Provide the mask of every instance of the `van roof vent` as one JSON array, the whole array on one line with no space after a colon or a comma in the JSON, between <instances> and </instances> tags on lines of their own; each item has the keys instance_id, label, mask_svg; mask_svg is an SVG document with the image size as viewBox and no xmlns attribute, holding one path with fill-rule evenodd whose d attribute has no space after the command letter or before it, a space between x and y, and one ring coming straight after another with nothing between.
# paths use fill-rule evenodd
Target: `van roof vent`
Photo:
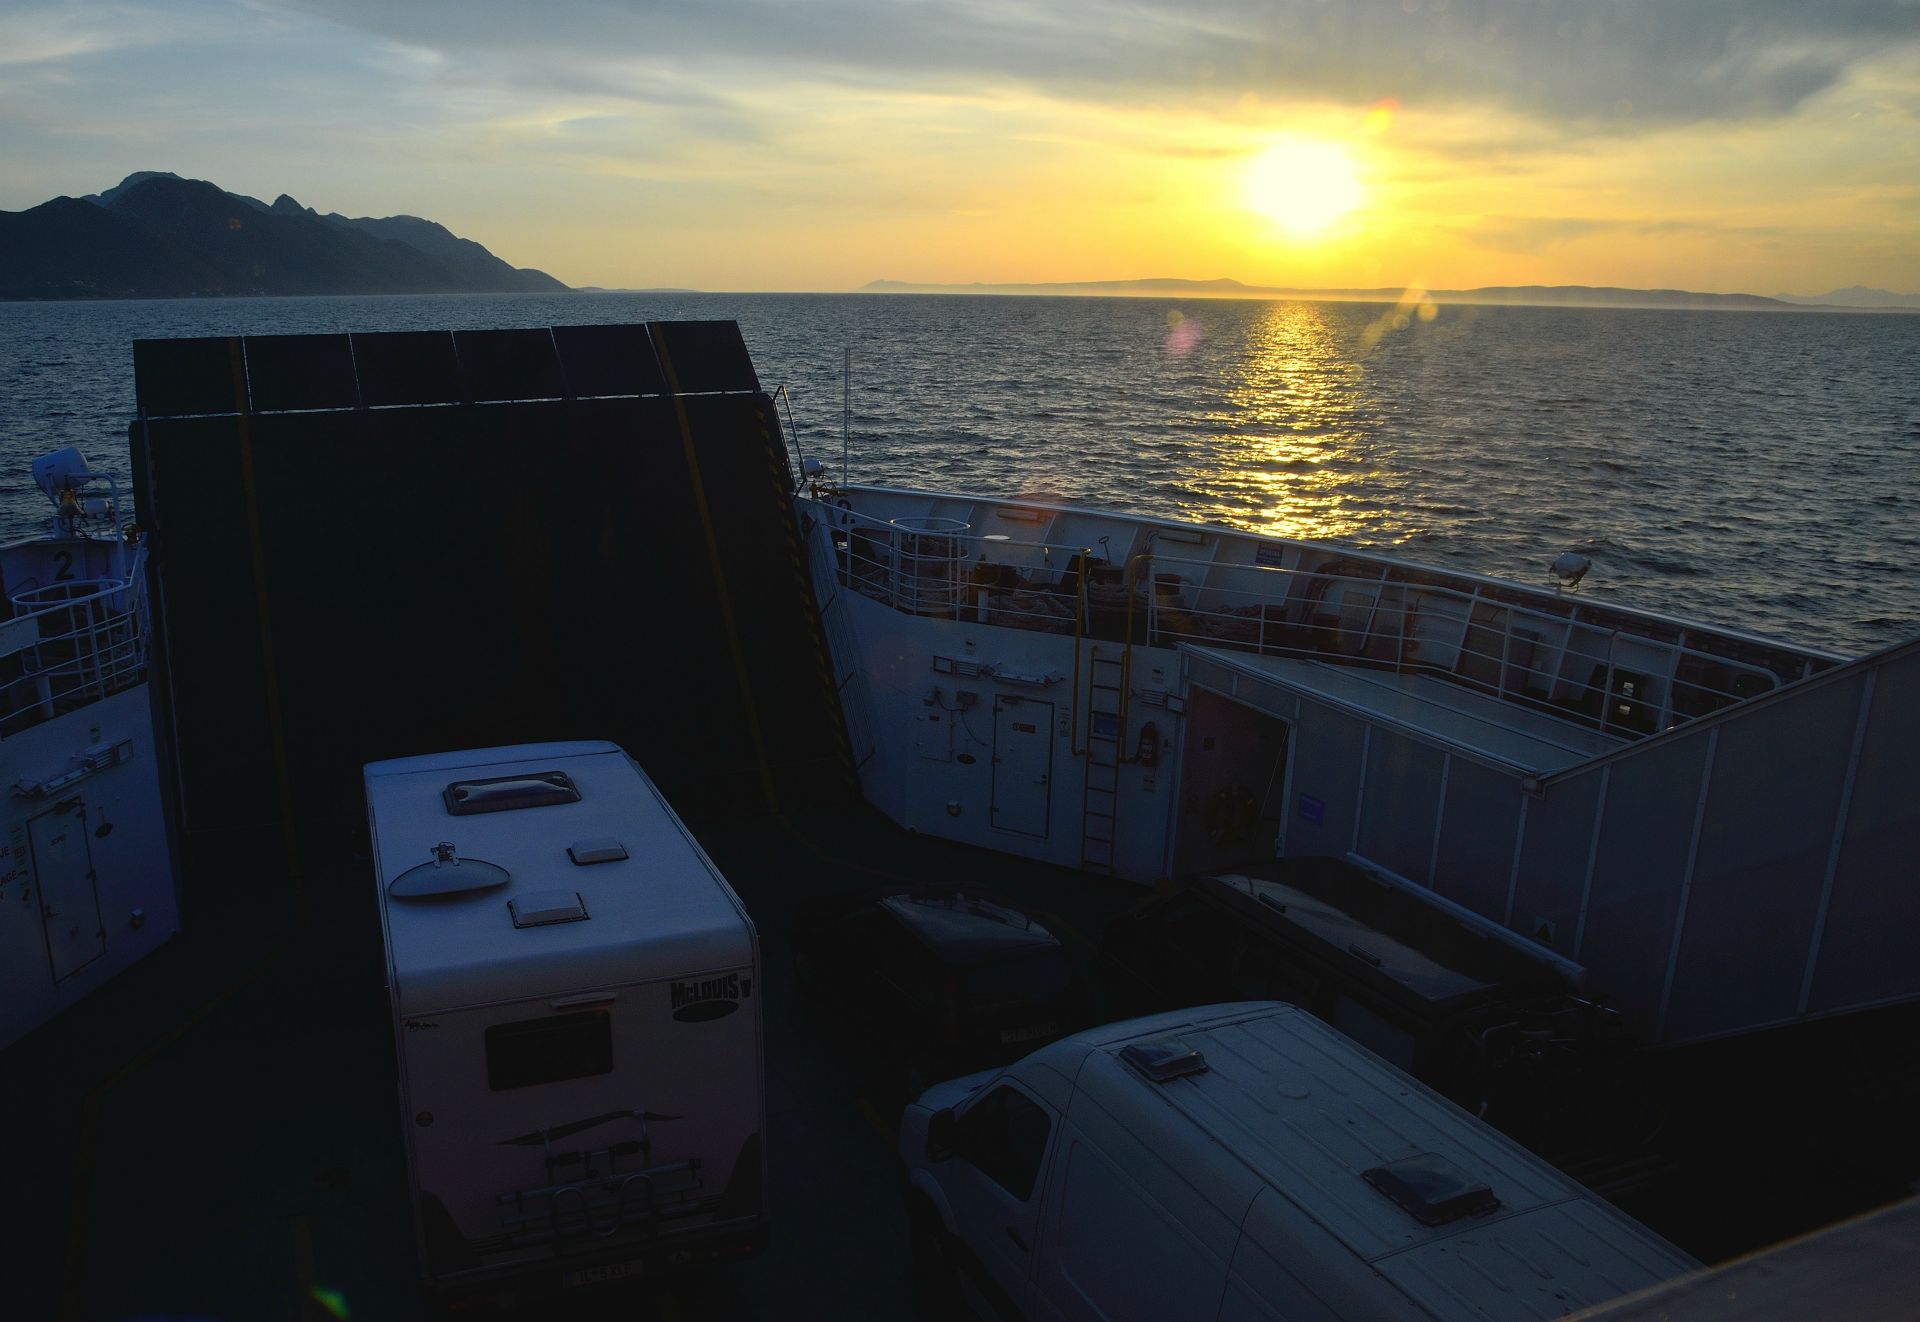
<instances>
[{"instance_id":1,"label":"van roof vent","mask_svg":"<svg viewBox=\"0 0 1920 1322\"><path fill-rule=\"evenodd\" d=\"M578 892L568 890L551 890L529 893L510 899L507 904L515 928L527 928L586 920L590 917Z\"/></svg>"},{"instance_id":2,"label":"van roof vent","mask_svg":"<svg viewBox=\"0 0 1920 1322\"><path fill-rule=\"evenodd\" d=\"M1155 1042L1133 1043L1122 1048L1119 1053L1122 1060L1152 1082L1165 1082L1181 1077L1206 1071L1209 1065L1200 1051L1173 1038Z\"/></svg>"},{"instance_id":3,"label":"van roof vent","mask_svg":"<svg viewBox=\"0 0 1920 1322\"><path fill-rule=\"evenodd\" d=\"M1469 1216L1480 1215L1500 1207L1500 1201L1483 1181L1478 1181L1446 1159L1428 1152L1362 1172L1365 1180L1427 1226L1438 1225Z\"/></svg>"},{"instance_id":4,"label":"van roof vent","mask_svg":"<svg viewBox=\"0 0 1920 1322\"><path fill-rule=\"evenodd\" d=\"M450 815L463 816L575 802L580 801L581 793L567 774L557 771L459 781L447 785L442 795Z\"/></svg>"}]
</instances>

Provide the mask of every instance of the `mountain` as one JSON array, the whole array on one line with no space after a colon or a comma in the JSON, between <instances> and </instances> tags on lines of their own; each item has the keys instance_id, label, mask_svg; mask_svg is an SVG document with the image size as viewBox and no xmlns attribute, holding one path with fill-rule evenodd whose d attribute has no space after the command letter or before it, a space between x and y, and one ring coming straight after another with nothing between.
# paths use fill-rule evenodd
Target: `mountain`
<instances>
[{"instance_id":1,"label":"mountain","mask_svg":"<svg viewBox=\"0 0 1920 1322\"><path fill-rule=\"evenodd\" d=\"M0 298L76 298L563 291L568 287L537 270L514 268L471 240L462 239L433 222L410 216L353 219L319 214L284 195L272 205L163 172L141 172L90 199L58 198L24 212L0 212Z\"/></svg>"},{"instance_id":2,"label":"mountain","mask_svg":"<svg viewBox=\"0 0 1920 1322\"><path fill-rule=\"evenodd\" d=\"M334 212L322 215L282 193L269 210L274 214L304 215L338 227L354 229L379 239L397 241L432 256L448 267L479 283L496 282L501 289L560 290L566 287L537 271L519 272L477 242L457 236L436 222L405 214L380 218L368 217L350 218ZM527 282L526 276L539 276L545 284Z\"/></svg>"},{"instance_id":3,"label":"mountain","mask_svg":"<svg viewBox=\"0 0 1920 1322\"><path fill-rule=\"evenodd\" d=\"M88 194L83 200L107 206L138 184L155 178L179 181L182 177L171 172L149 171L137 171L125 177L120 184L99 194ZM247 195L229 193L231 197L259 211L268 210L267 204Z\"/></svg>"},{"instance_id":4,"label":"mountain","mask_svg":"<svg viewBox=\"0 0 1920 1322\"><path fill-rule=\"evenodd\" d=\"M875 279L857 292L878 293L945 293L1090 296L1154 296L1276 298L1397 303L1407 295L1399 288L1345 289L1251 286L1232 279L1192 280L1157 278L1136 280L1024 284L925 284ZM1513 286L1424 291L1424 297L1436 303L1790 311L1805 310L1807 305L1749 294L1717 294L1665 289L1649 290L1583 286Z\"/></svg>"},{"instance_id":5,"label":"mountain","mask_svg":"<svg viewBox=\"0 0 1920 1322\"><path fill-rule=\"evenodd\" d=\"M225 276L217 268L182 251L156 233L132 223L99 205L63 196L21 213L0 213L0 298L110 297L115 296L176 297L219 286Z\"/></svg>"},{"instance_id":6,"label":"mountain","mask_svg":"<svg viewBox=\"0 0 1920 1322\"><path fill-rule=\"evenodd\" d=\"M1859 309L1920 309L1920 294L1903 294L1868 288L1857 285L1820 295L1802 295L1780 294L1775 296L1784 301L1799 305Z\"/></svg>"}]
</instances>

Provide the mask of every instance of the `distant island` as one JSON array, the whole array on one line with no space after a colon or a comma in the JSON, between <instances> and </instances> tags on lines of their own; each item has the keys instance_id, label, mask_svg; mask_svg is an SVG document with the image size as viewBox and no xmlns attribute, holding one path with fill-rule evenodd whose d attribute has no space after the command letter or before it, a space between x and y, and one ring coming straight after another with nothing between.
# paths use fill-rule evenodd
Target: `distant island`
<instances>
[{"instance_id":1,"label":"distant island","mask_svg":"<svg viewBox=\"0 0 1920 1322\"><path fill-rule=\"evenodd\" d=\"M472 240L459 237L435 222L408 215L351 218L335 213L323 215L284 194L271 204L169 173L139 171L103 193L78 199L64 196L22 212L0 212L0 299L74 299L236 296L564 292L569 287L538 269L515 268Z\"/></svg>"},{"instance_id":2,"label":"distant island","mask_svg":"<svg viewBox=\"0 0 1920 1322\"><path fill-rule=\"evenodd\" d=\"M1920 311L1920 296L1856 288L1808 298L1582 286L1511 286L1455 290L1425 290L1422 296L1436 303L1470 304L1744 310L1786 312L1825 310ZM1159 278L1131 280L1017 284L934 284L875 279L857 292L883 294L962 294L1287 299L1395 303L1408 292L1399 288L1341 289L1253 286L1231 279L1199 280Z\"/></svg>"}]
</instances>

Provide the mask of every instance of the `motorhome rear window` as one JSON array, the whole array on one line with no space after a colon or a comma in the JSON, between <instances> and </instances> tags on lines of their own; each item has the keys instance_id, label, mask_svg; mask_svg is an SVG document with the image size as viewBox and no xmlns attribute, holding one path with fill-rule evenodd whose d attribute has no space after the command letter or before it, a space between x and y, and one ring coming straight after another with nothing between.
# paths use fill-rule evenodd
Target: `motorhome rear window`
<instances>
[{"instance_id":1,"label":"motorhome rear window","mask_svg":"<svg viewBox=\"0 0 1920 1322\"><path fill-rule=\"evenodd\" d=\"M603 1009L497 1024L485 1030L485 1047L489 1086L494 1092L610 1073L613 1068L610 1014Z\"/></svg>"},{"instance_id":2,"label":"motorhome rear window","mask_svg":"<svg viewBox=\"0 0 1920 1322\"><path fill-rule=\"evenodd\" d=\"M578 802L582 795L566 773L554 771L455 782L448 785L442 795L450 815L461 816Z\"/></svg>"}]
</instances>

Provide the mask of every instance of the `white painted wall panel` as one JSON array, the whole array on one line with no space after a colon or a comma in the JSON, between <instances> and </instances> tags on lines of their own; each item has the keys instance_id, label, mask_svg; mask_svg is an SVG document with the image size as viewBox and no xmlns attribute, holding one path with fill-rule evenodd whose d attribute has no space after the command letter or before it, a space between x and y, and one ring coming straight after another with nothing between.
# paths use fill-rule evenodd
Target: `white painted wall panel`
<instances>
[{"instance_id":1,"label":"white painted wall panel","mask_svg":"<svg viewBox=\"0 0 1920 1322\"><path fill-rule=\"evenodd\" d=\"M1351 851L1356 807L1361 785L1362 753L1367 727L1360 721L1303 700L1295 737L1291 802L1287 806L1286 838L1288 855L1343 855Z\"/></svg>"},{"instance_id":2,"label":"white painted wall panel","mask_svg":"<svg viewBox=\"0 0 1920 1322\"><path fill-rule=\"evenodd\" d=\"M1770 705L1721 727L1664 1035L1682 1040L1794 1016L1826 871L1865 679L1857 677L1809 692L1801 702Z\"/></svg>"},{"instance_id":3,"label":"white painted wall panel","mask_svg":"<svg viewBox=\"0 0 1920 1322\"><path fill-rule=\"evenodd\" d=\"M1558 952L1571 958L1593 838L1594 814L1599 801L1602 773L1595 769L1554 785L1528 805L1510 927L1541 939Z\"/></svg>"},{"instance_id":4,"label":"white painted wall panel","mask_svg":"<svg viewBox=\"0 0 1920 1322\"><path fill-rule=\"evenodd\" d=\"M1445 804L1434 863L1433 888L1442 895L1496 921L1503 921L1522 798L1518 778L1463 757L1452 758L1446 778Z\"/></svg>"},{"instance_id":5,"label":"white painted wall panel","mask_svg":"<svg viewBox=\"0 0 1920 1322\"><path fill-rule=\"evenodd\" d=\"M1878 671L1825 924L1809 1009L1815 1011L1920 994L1920 654L1918 650Z\"/></svg>"},{"instance_id":6,"label":"white painted wall panel","mask_svg":"<svg viewBox=\"0 0 1920 1322\"><path fill-rule=\"evenodd\" d=\"M1698 811L1701 780L1706 768L1708 732L1701 732L1670 743L1648 746L1636 755L1631 776L1617 770L1610 778L1594 865L1594 880L1574 957L1588 966L1594 987L1637 1015L1655 1016L1664 990Z\"/></svg>"},{"instance_id":7,"label":"white painted wall panel","mask_svg":"<svg viewBox=\"0 0 1920 1322\"><path fill-rule=\"evenodd\" d=\"M1422 884L1429 883L1446 756L1436 747L1376 727L1369 747L1356 851L1405 878Z\"/></svg>"}]
</instances>

